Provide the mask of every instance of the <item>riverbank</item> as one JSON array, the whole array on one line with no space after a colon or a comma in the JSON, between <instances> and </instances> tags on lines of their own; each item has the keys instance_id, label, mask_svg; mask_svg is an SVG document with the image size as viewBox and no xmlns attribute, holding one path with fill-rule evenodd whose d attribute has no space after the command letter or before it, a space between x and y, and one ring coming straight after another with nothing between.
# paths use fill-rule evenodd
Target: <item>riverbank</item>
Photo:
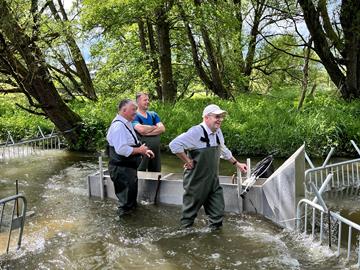
<instances>
[{"instance_id":1,"label":"riverbank","mask_svg":"<svg viewBox=\"0 0 360 270\"><path fill-rule=\"evenodd\" d=\"M162 136L162 141L165 151L167 145L172 139L192 126L201 122L201 113L206 104L215 103L227 111L228 115L223 124L222 128L227 145L236 155L253 156L262 156L274 151L278 157L287 157L305 142L308 154L314 157L326 156L331 146L336 147L335 156L352 156L356 154L349 140L360 143L360 101L354 101L349 103L327 93L319 91L315 98L306 101L301 111L297 111L297 91L287 89L274 91L271 95L249 94L240 94L235 101L227 101L212 97L197 97L180 101L175 104L165 104L153 101L150 108L158 113L166 127L166 132ZM99 101L95 103L87 101L73 101L70 105L82 118L84 122L84 140L78 145L86 145L88 151L98 151L104 148L106 131L115 114L118 101L128 95L112 97L100 96ZM30 114L16 107L12 96L0 96L0 101L3 105L0 110L0 137L2 141L6 140L7 131L11 132L15 140L35 136L38 125L45 131L49 133L54 125L42 117ZM19 99L20 103L25 101Z\"/></svg>"}]
</instances>

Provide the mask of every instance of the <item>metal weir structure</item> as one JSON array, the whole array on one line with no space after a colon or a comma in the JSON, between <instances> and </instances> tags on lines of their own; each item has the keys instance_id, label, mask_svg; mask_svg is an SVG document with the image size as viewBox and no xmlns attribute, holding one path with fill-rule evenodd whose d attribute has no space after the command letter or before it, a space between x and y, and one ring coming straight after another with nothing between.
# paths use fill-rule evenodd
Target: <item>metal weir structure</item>
<instances>
[{"instance_id":1,"label":"metal weir structure","mask_svg":"<svg viewBox=\"0 0 360 270\"><path fill-rule=\"evenodd\" d=\"M345 188L354 187L360 188L360 173L359 169L360 163L360 150L354 141L350 141L359 155L359 158L331 164L328 164L331 157L335 149L331 148L325 160L321 166L317 167L314 166L311 160L305 152L305 157L309 164L311 168L305 171L305 181L304 183L306 192L306 196L310 196L313 192L311 185L312 184L318 189L322 186L331 173L331 178L326 186L322 188L329 190L334 189L341 190Z\"/></svg>"},{"instance_id":2,"label":"metal weir structure","mask_svg":"<svg viewBox=\"0 0 360 270\"><path fill-rule=\"evenodd\" d=\"M20 142L15 142L10 132L8 130L7 135L8 133L7 139L4 143L0 143L0 162L4 162L12 159L21 158L33 155L39 155L43 154L46 150L53 150L60 149L61 145L61 141L59 135L55 133L53 128L52 133L45 135L39 126L38 131L36 138L29 139L18 141Z\"/></svg>"},{"instance_id":3,"label":"metal weir structure","mask_svg":"<svg viewBox=\"0 0 360 270\"><path fill-rule=\"evenodd\" d=\"M334 151L333 147L321 166L315 167L305 151L305 145L303 145L267 178L257 178L250 187L245 183L251 178L250 173L243 177L238 171L236 179L226 176L220 176L219 180L224 192L225 211L236 213L256 213L265 217L280 226L305 235L311 235L313 241L319 240L321 244L325 244L325 237L329 239L328 243L330 248L333 242L337 244L337 256L346 254L346 259L351 263L356 260L356 267L360 270L360 225L352 221L329 208L321 195L331 192L343 192L349 190L360 191L360 158L329 164L330 159ZM174 173L160 173L138 172L139 186L138 199L153 202L159 202L167 204L181 205L183 192L182 181L182 174ZM103 163L100 156L99 161L99 171L88 176L88 196L103 198L107 197L116 199L113 185L108 172L103 167ZM360 154L359 148L354 141L351 141L356 150ZM306 169L305 160L309 163L310 169ZM245 190L247 191L245 196L241 196ZM251 168L250 160L247 168ZM347 252L343 251L346 245Z\"/></svg>"},{"instance_id":4,"label":"metal weir structure","mask_svg":"<svg viewBox=\"0 0 360 270\"><path fill-rule=\"evenodd\" d=\"M304 184L305 194L305 198L300 200L297 205L296 224L296 228L298 232L303 232L305 235L310 234L313 241L317 241L321 244L327 243L330 249L333 241L337 246L336 255L338 257L344 253L346 253L346 259L349 261L352 256L357 258L357 268L360 269L360 225L355 223L344 217L339 213L330 209L326 203L322 196L326 192L337 193L358 194L360 187L360 158L329 164L328 163L335 149L331 148L323 164L316 168L305 152L305 157L311 168L305 171ZM354 141L351 142L360 157L360 150ZM346 246L346 252L341 250L341 246ZM347 240L343 238L347 232ZM327 235L327 242L325 239L325 232ZM333 230L336 235L332 236Z\"/></svg>"}]
</instances>

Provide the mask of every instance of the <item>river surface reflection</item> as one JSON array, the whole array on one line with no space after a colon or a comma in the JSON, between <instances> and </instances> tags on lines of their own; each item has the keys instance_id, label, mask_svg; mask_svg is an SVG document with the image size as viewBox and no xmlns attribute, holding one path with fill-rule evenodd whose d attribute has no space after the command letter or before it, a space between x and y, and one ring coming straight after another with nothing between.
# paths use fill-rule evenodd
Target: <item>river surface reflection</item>
<instances>
[{"instance_id":1,"label":"river surface reflection","mask_svg":"<svg viewBox=\"0 0 360 270\"><path fill-rule=\"evenodd\" d=\"M338 260L332 252L309 239L276 227L271 223L256 215L244 215L226 214L223 228L218 231L209 231L205 225L206 217L201 212L195 227L189 230L180 230L178 225L182 207L161 205L157 206L142 201L137 210L125 219L119 220L115 213L116 203L112 200L89 199L87 195L86 176L97 169L97 157L63 151L40 157L33 157L23 160L0 164L0 198L13 195L15 190L15 179L19 180L20 190L28 199L30 210L35 212L34 216L27 219L22 247L17 252L13 245L9 254L0 255L0 269L219 269L343 269L350 266L344 261ZM164 171L182 171L180 162L173 156L163 155ZM222 164L222 174L228 175L232 174L233 167ZM0 253L5 249L2 240Z\"/></svg>"}]
</instances>

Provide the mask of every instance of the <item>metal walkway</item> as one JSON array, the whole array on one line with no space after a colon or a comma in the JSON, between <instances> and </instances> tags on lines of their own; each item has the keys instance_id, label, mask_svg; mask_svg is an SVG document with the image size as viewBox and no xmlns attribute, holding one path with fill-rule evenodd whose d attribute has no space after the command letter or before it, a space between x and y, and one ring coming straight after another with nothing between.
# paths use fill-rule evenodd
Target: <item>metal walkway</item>
<instances>
[{"instance_id":1,"label":"metal walkway","mask_svg":"<svg viewBox=\"0 0 360 270\"><path fill-rule=\"evenodd\" d=\"M10 132L8 130L8 136L6 142L0 144L0 162L4 162L11 159L21 158L33 155L39 155L43 154L47 150L51 150L60 149L61 145L60 137L52 131L51 134L45 135L44 134L40 127L38 127L39 132L37 138L30 139L17 142L14 141L12 137Z\"/></svg>"}]
</instances>

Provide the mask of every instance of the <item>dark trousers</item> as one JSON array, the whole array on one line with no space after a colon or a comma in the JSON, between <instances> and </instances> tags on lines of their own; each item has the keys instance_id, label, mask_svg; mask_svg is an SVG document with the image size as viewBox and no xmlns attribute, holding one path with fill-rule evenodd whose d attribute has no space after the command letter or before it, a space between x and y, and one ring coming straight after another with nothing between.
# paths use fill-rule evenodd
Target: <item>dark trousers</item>
<instances>
[{"instance_id":1,"label":"dark trousers","mask_svg":"<svg viewBox=\"0 0 360 270\"><path fill-rule=\"evenodd\" d=\"M137 203L138 184L137 171L136 169L125 167L120 166L116 166L109 164L109 171L111 179L114 184L115 193L119 201L119 214L122 214L130 210L135 207L136 207Z\"/></svg>"}]
</instances>

